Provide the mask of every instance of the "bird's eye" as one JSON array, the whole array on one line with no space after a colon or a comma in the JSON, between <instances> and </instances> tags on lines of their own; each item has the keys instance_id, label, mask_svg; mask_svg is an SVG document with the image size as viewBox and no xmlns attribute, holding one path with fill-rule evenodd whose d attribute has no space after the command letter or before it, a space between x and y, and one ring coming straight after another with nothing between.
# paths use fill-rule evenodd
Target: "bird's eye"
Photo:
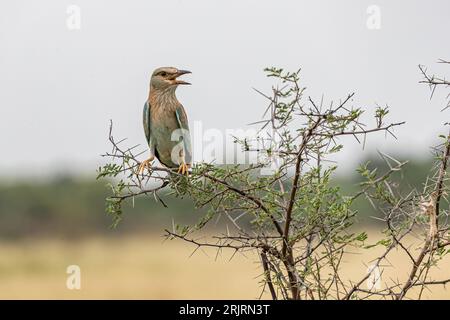
<instances>
[{"instance_id":1,"label":"bird's eye","mask_svg":"<svg viewBox=\"0 0 450 320\"><path fill-rule=\"evenodd\" d=\"M160 75L164 77L168 75L167 74L166 72L161 72Z\"/></svg>"}]
</instances>

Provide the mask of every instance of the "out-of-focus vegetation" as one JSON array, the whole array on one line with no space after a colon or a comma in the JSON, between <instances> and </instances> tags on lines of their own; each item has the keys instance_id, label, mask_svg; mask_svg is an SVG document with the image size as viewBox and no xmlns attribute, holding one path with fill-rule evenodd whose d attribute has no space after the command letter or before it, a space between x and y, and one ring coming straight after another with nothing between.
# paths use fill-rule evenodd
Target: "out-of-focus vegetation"
<instances>
[{"instance_id":1,"label":"out-of-focus vegetation","mask_svg":"<svg viewBox=\"0 0 450 320\"><path fill-rule=\"evenodd\" d=\"M172 218L185 222L185 217L197 216L189 202L177 199L165 200L170 203L170 208L165 208L151 198L136 200L131 211L132 202L125 209L126 217L120 225L120 228L110 228L112 221L105 213L105 205L104 200L107 195L108 191L104 181L100 182L95 180L80 180L73 177L59 177L44 181L23 181L14 183L0 184L0 237L5 238L25 236L67 237L97 234L111 234L154 230L162 225L171 225ZM171 197L168 195L163 198Z\"/></svg>"},{"instance_id":2,"label":"out-of-focus vegetation","mask_svg":"<svg viewBox=\"0 0 450 320\"><path fill-rule=\"evenodd\" d=\"M217 258L215 250L198 250L191 256L196 247L180 241L163 241L162 228L172 226L172 218L179 223L191 223L202 214L194 209L189 200L181 200L165 195L164 199L170 208L165 208L151 198L141 199L135 202L135 209L131 208L131 202L124 210L124 218L116 229L108 228L113 221L104 212L104 198L109 192L104 182L62 177L50 180L0 184L0 289L0 299L18 298L23 299L87 299L98 298L125 299L253 299L261 295L261 284L254 280L263 274L258 263L259 257L249 253L245 257L239 254L228 260L234 253L224 250ZM403 183L420 188L430 168L431 161L412 160L403 172ZM368 262L377 254L355 249L355 253L344 265L344 275L366 274ZM394 266L383 266L383 277L406 277L407 258L397 253L392 257ZM67 275L66 267L73 264L79 265L82 273L81 290L68 290L66 286ZM356 173L351 173L337 178L336 183L342 186L344 193L352 193L358 182ZM358 205L362 224L376 223L375 219L368 218L374 213L367 201L361 201ZM442 286L435 286L431 292L426 291L425 298L449 299L449 292ZM375 243L381 234L371 226L364 226L369 232L368 242ZM448 275L446 267L433 271L433 276L444 277ZM374 157L371 163L382 170L383 164ZM267 292L262 297L271 298Z\"/></svg>"},{"instance_id":3,"label":"out-of-focus vegetation","mask_svg":"<svg viewBox=\"0 0 450 320\"><path fill-rule=\"evenodd\" d=\"M45 181L27 181L0 183L0 238L31 237L37 236L70 238L75 236L94 235L112 235L141 232L161 231L162 228L172 228L172 219L177 223L183 224L195 222L202 214L195 209L190 201L176 198L164 193L163 198L169 208L163 207L160 203L149 197L138 199L133 204L130 200L124 208L124 218L117 228L109 228L112 222L112 218L105 214L104 205L104 200L109 191L104 181L77 179L73 177L56 177ZM407 189L412 186L420 190L432 165L431 161L413 159L397 177L399 184ZM350 194L356 190L359 177L354 171L345 175L336 177L335 183L340 185L344 194ZM369 217L376 215L368 201L360 199L356 205L359 212L359 221L367 225L378 221ZM370 161L373 167L383 171L385 166L384 162L374 156ZM398 158L403 160L408 158L404 156Z\"/></svg>"},{"instance_id":4,"label":"out-of-focus vegetation","mask_svg":"<svg viewBox=\"0 0 450 320\"><path fill-rule=\"evenodd\" d=\"M191 256L196 247L181 241L165 241L157 235L143 236L129 236L117 238L107 237L86 237L77 241L54 239L22 239L0 242L0 299L254 299L260 296L262 288L260 281L262 272L258 263L259 257L252 253L233 255L235 251L223 250L218 257L215 249L198 250ZM344 280L356 275L365 275L367 271L367 263L375 258L379 252L354 248L351 255L343 262L342 275ZM408 273L408 258L397 250L391 257L391 265L386 265L381 268L383 282L390 278L405 278ZM81 268L81 290L68 290L66 286L67 275L66 268L74 263ZM450 299L449 289L440 285L425 291L424 298L431 299ZM450 271L445 267L450 261L448 256L442 263L442 268L432 270L430 276L434 278L448 277ZM380 233L369 231L368 235L372 242L379 240ZM263 298L270 299L270 294L266 291Z\"/></svg>"},{"instance_id":5,"label":"out-of-focus vegetation","mask_svg":"<svg viewBox=\"0 0 450 320\"><path fill-rule=\"evenodd\" d=\"M108 237L85 237L76 241L51 239L25 240L0 242L0 299L198 299L255 299L261 294L259 282L253 280L262 273L255 262L259 258L252 255L243 256L238 254L230 261L232 252L228 251L215 259L216 252L209 250L206 254L200 250L191 256L195 248L180 241L165 241L157 235L143 236L128 236L116 238ZM81 268L81 290L69 290L66 286L67 275L66 268L74 263Z\"/></svg>"}]
</instances>

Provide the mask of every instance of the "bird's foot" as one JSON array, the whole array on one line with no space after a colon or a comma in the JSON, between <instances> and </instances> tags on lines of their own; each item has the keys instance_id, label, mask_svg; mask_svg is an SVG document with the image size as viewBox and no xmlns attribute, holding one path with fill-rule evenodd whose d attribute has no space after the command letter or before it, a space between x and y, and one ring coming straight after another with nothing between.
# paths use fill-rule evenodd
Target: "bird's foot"
<instances>
[{"instance_id":1,"label":"bird's foot","mask_svg":"<svg viewBox=\"0 0 450 320\"><path fill-rule=\"evenodd\" d=\"M142 174L143 173L145 169L149 170L151 166L151 164L154 159L154 157L150 157L150 158L145 160L139 165L138 174Z\"/></svg>"},{"instance_id":2,"label":"bird's foot","mask_svg":"<svg viewBox=\"0 0 450 320\"><path fill-rule=\"evenodd\" d=\"M182 163L179 167L177 174L178 172L178 174L187 175L189 174L189 165L184 163Z\"/></svg>"}]
</instances>

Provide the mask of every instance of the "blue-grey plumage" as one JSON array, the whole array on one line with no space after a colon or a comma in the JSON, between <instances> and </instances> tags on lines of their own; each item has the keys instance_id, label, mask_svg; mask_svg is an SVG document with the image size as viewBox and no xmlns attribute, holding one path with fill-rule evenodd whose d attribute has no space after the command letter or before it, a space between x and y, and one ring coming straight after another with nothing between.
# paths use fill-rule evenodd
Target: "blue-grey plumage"
<instances>
[{"instance_id":1,"label":"blue-grey plumage","mask_svg":"<svg viewBox=\"0 0 450 320\"><path fill-rule=\"evenodd\" d=\"M143 121L145 134L150 150L150 158L142 163L139 170L141 172L155 157L164 165L169 168L179 168L179 172L186 174L192 160L192 153L187 116L183 107L176 97L175 92L179 84L190 84L177 78L180 76L191 72L184 70L180 70L170 67L163 67L155 70L150 81L150 91L148 99L144 105L143 116Z\"/></svg>"}]
</instances>

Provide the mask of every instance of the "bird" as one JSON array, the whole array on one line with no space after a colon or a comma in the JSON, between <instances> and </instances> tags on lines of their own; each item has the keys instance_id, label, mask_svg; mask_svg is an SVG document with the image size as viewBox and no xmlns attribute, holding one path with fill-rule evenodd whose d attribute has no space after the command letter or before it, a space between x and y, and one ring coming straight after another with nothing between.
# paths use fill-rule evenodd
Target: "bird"
<instances>
[{"instance_id":1,"label":"bird","mask_svg":"<svg viewBox=\"0 0 450 320\"><path fill-rule=\"evenodd\" d=\"M184 175L188 175L192 160L192 150L191 146L187 114L183 106L177 99L175 92L179 85L190 85L190 83L183 80L178 79L180 76L192 73L187 70L182 70L172 67L160 67L153 71L150 82L148 98L144 105L143 114L143 123L145 135L149 147L150 157L139 165L139 173L143 173L146 167L148 170L156 157L162 165L170 169L178 169L177 173Z\"/></svg>"}]
</instances>

